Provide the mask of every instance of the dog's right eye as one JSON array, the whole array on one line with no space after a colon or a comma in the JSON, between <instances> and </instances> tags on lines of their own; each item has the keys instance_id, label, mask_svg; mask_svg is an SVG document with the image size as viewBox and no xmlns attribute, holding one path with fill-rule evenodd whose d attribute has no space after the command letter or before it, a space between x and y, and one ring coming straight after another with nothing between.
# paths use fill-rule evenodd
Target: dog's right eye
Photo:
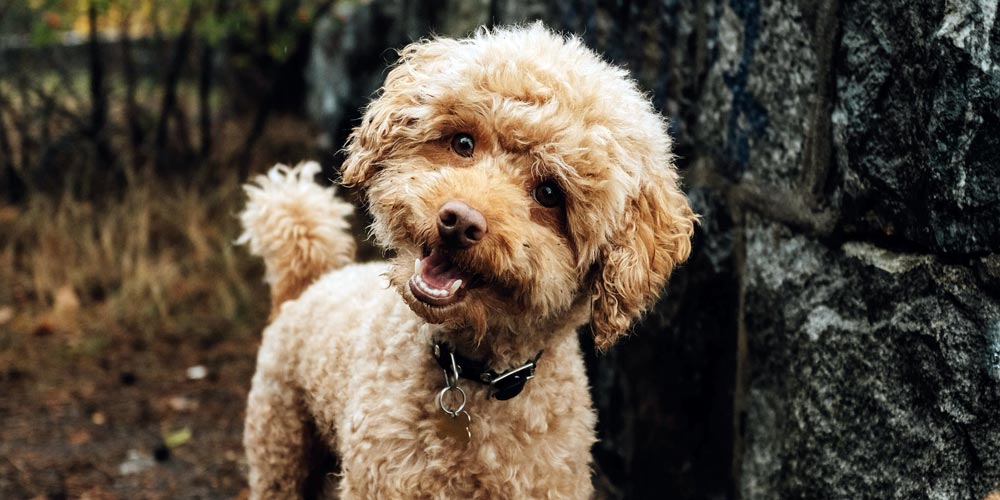
<instances>
[{"instance_id":1,"label":"dog's right eye","mask_svg":"<svg viewBox=\"0 0 1000 500\"><path fill-rule=\"evenodd\" d=\"M563 194L558 185L552 181L545 181L536 186L533 192L534 199L541 205L547 208L552 208L561 205L563 202Z\"/></svg>"},{"instance_id":2,"label":"dog's right eye","mask_svg":"<svg viewBox=\"0 0 1000 500\"><path fill-rule=\"evenodd\" d=\"M470 157L473 155L475 144L473 137L469 134L465 133L458 133L453 136L451 140L451 146L455 153L463 157Z\"/></svg>"}]
</instances>

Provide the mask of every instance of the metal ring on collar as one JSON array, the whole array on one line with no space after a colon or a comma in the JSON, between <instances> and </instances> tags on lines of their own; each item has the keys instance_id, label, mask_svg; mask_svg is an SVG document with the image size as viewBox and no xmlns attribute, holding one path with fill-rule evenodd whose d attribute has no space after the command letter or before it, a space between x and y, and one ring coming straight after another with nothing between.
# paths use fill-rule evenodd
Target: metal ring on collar
<instances>
[{"instance_id":1,"label":"metal ring on collar","mask_svg":"<svg viewBox=\"0 0 1000 500\"><path fill-rule=\"evenodd\" d=\"M456 417L459 413L463 411L467 403L467 396L464 390L457 386L443 388L438 394L436 399L439 408L451 417ZM448 392L456 389L461 397L461 402L456 409L449 409L445 404L444 397Z\"/></svg>"}]
</instances>

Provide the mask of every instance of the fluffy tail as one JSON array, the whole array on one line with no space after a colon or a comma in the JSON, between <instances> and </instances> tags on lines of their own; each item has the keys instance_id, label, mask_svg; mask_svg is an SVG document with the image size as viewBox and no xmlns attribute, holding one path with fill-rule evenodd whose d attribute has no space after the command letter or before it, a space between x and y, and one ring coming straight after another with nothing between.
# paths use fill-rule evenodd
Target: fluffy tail
<instances>
[{"instance_id":1,"label":"fluffy tail","mask_svg":"<svg viewBox=\"0 0 1000 500\"><path fill-rule=\"evenodd\" d=\"M344 266L354 260L355 240L349 232L349 225L345 218L353 211L351 205L336 198L333 189L322 187L314 182L314 177L321 170L317 162L303 162L292 168L279 164L243 187L249 200L240 217L244 230L236 244L249 244L250 252L263 258L266 268L266 281L271 289L271 312L272 318L282 303L297 297L315 280L328 271Z\"/></svg>"}]
</instances>

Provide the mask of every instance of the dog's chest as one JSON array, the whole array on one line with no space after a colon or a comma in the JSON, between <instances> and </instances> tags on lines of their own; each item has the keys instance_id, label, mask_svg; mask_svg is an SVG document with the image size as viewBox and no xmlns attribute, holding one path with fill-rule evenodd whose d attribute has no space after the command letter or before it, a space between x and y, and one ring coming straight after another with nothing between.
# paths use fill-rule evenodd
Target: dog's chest
<instances>
[{"instance_id":1,"label":"dog's chest","mask_svg":"<svg viewBox=\"0 0 1000 500\"><path fill-rule=\"evenodd\" d=\"M361 497L439 498L442 494L442 485L447 485L446 498L523 498L534 496L528 492L544 485L553 478L539 477L554 465L567 472L571 469L569 462L587 462L589 444L571 451L573 440L567 439L559 419L574 418L572 414L560 415L534 396L530 386L518 397L508 401L487 400L485 387L464 380L459 383L468 396L464 412L455 418L447 416L435 399L445 384L444 375L428 357L427 364L405 374L400 370L388 368L376 371L374 383L348 396L342 416L336 424L336 448L342 462L346 491L353 491ZM461 436L467 424L470 436Z\"/></svg>"}]
</instances>

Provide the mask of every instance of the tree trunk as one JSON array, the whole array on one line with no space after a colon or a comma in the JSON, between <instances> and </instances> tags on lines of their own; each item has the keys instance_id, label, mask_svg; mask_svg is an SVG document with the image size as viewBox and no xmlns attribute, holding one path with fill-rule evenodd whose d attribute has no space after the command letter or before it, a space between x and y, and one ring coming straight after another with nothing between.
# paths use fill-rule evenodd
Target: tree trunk
<instances>
[{"instance_id":1,"label":"tree trunk","mask_svg":"<svg viewBox=\"0 0 1000 500\"><path fill-rule=\"evenodd\" d=\"M127 7L121 25L121 46L123 73L123 77L125 85L125 111L133 163L133 168L138 168L142 162L142 145L144 138L144 133L140 122L139 109L136 100L137 77L130 31L132 11Z\"/></svg>"},{"instance_id":2,"label":"tree trunk","mask_svg":"<svg viewBox=\"0 0 1000 500\"><path fill-rule=\"evenodd\" d=\"M175 47L164 81L164 91L160 109L154 145L154 152L156 160L155 167L158 172L164 172L170 155L166 152L170 118L174 115L174 109L177 105L177 88L183 67L190 49L193 32L194 22L197 16L197 9L196 4L192 3L185 21L182 32L178 38Z\"/></svg>"},{"instance_id":3,"label":"tree trunk","mask_svg":"<svg viewBox=\"0 0 1000 500\"><path fill-rule=\"evenodd\" d=\"M25 183L17 171L10 138L8 132L7 122L4 110L8 108L8 101L5 95L0 94L0 203L16 204L24 200L25 194Z\"/></svg>"},{"instance_id":4,"label":"tree trunk","mask_svg":"<svg viewBox=\"0 0 1000 500\"><path fill-rule=\"evenodd\" d=\"M207 40L203 40L201 54L198 93L200 140L200 157L204 160L209 157L212 147L212 120L210 100L213 80L214 60L215 49Z\"/></svg>"},{"instance_id":5,"label":"tree trunk","mask_svg":"<svg viewBox=\"0 0 1000 500\"><path fill-rule=\"evenodd\" d=\"M87 9L89 32L88 45L89 49L91 116L89 134L96 149L99 162L103 166L111 165L112 157L105 134L105 127L107 123L107 99L104 82L105 76L105 70L100 50L97 27L97 11L95 2L91 0Z\"/></svg>"}]
</instances>

